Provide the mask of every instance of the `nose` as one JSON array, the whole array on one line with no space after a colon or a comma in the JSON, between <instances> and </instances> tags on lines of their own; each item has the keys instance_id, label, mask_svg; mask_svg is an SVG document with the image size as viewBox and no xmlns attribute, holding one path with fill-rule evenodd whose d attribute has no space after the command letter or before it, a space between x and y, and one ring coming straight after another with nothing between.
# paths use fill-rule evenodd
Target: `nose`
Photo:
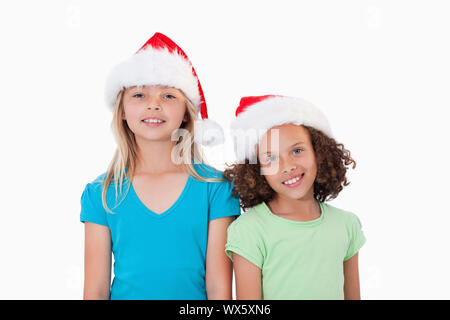
<instances>
[{"instance_id":1,"label":"nose","mask_svg":"<svg viewBox=\"0 0 450 320\"><path fill-rule=\"evenodd\" d=\"M284 167L283 169L283 173L289 174L295 170L297 169L297 167L295 163L291 162L286 162Z\"/></svg>"},{"instance_id":2,"label":"nose","mask_svg":"<svg viewBox=\"0 0 450 320\"><path fill-rule=\"evenodd\" d=\"M297 167L295 166L290 166L286 168L283 170L283 173L289 174L294 171Z\"/></svg>"},{"instance_id":3,"label":"nose","mask_svg":"<svg viewBox=\"0 0 450 320\"><path fill-rule=\"evenodd\" d=\"M147 105L147 109L152 110L161 110L160 99L159 99L156 97L150 97L148 100Z\"/></svg>"},{"instance_id":4,"label":"nose","mask_svg":"<svg viewBox=\"0 0 450 320\"><path fill-rule=\"evenodd\" d=\"M148 105L147 108L147 109L152 110L152 109L155 110L160 110L161 108L159 104L155 103L152 103Z\"/></svg>"}]
</instances>

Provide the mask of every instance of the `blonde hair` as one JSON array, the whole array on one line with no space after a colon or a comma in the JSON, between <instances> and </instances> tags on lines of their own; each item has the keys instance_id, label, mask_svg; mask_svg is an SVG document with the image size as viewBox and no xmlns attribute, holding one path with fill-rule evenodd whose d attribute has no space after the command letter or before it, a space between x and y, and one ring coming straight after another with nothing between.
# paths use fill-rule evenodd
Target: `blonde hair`
<instances>
[{"instance_id":1,"label":"blonde hair","mask_svg":"<svg viewBox=\"0 0 450 320\"><path fill-rule=\"evenodd\" d=\"M110 184L114 182L117 207L129 191L131 180L136 170L137 146L134 134L127 125L126 121L122 117L124 110L123 100L124 90L118 93L111 126L117 146L114 156L108 167L102 191L102 202L103 206L107 212L113 213L108 207L106 199L107 191ZM178 154L182 160L181 164L184 171L200 181L213 182L221 182L225 179L211 178L200 176L194 167L193 163L202 163L206 164L206 160L200 145L194 141L194 123L197 118L197 110L189 99L184 95L186 107L186 111L188 118L187 122L183 123L180 128L187 130L190 134L181 136L174 147L180 150ZM129 181L127 190L126 190L121 201L117 203L119 193L122 194L122 187L125 180ZM182 152L185 150L190 150L190 152ZM204 171L202 167L199 168Z\"/></svg>"}]
</instances>

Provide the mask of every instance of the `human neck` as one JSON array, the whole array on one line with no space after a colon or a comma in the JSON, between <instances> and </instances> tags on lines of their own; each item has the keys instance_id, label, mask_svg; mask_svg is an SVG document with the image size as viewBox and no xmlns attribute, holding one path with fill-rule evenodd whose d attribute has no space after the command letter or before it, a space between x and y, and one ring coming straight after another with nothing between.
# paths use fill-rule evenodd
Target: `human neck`
<instances>
[{"instance_id":1,"label":"human neck","mask_svg":"<svg viewBox=\"0 0 450 320\"><path fill-rule=\"evenodd\" d=\"M171 158L172 149L173 149L176 143L175 141L159 141L137 140L137 154L135 174L156 174L177 171L181 171L181 165L174 164Z\"/></svg>"},{"instance_id":2,"label":"human neck","mask_svg":"<svg viewBox=\"0 0 450 320\"><path fill-rule=\"evenodd\" d=\"M297 199L288 198L277 194L274 199L267 203L268 206L272 212L277 215L292 218L296 220L305 221L317 218L320 216L320 207L318 202L314 198L313 194Z\"/></svg>"}]
</instances>

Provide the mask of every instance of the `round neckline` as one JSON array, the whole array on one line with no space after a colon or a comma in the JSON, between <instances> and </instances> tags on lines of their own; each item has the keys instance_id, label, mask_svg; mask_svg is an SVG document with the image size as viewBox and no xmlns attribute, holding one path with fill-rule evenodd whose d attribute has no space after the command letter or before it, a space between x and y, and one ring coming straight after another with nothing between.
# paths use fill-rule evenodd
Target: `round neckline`
<instances>
[{"instance_id":1,"label":"round neckline","mask_svg":"<svg viewBox=\"0 0 450 320\"><path fill-rule=\"evenodd\" d=\"M294 225L308 227L317 225L321 223L324 219L324 214L325 212L323 203L319 201L319 205L321 213L320 217L317 218L313 220L307 221L297 221L289 219L288 219L278 216L272 212L266 203L267 202L263 202L263 211L269 216L281 222L292 224Z\"/></svg>"},{"instance_id":2,"label":"round neckline","mask_svg":"<svg viewBox=\"0 0 450 320\"><path fill-rule=\"evenodd\" d=\"M187 180L183 189L180 195L177 199L168 209L161 213L157 213L147 207L140 199L135 190L132 182L130 180L130 190L133 197L134 201L138 206L142 208L145 213L149 216L160 219L165 217L169 215L180 203L184 197L188 190L191 184L191 174L189 174Z\"/></svg>"}]
</instances>

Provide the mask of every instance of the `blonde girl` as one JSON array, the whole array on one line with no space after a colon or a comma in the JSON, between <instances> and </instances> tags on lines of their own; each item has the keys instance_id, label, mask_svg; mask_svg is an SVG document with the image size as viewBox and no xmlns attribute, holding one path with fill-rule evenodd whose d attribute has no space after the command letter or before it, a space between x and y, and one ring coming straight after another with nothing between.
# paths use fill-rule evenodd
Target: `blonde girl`
<instances>
[{"instance_id":1,"label":"blonde girl","mask_svg":"<svg viewBox=\"0 0 450 320\"><path fill-rule=\"evenodd\" d=\"M82 194L80 220L85 223L85 266L84 299L231 299L231 283L232 267L224 252L227 227L240 212L239 201L232 196L230 187L223 179L221 172L206 164L199 145L213 145L221 142L223 138L221 129L216 123L208 119L203 93L195 71L185 53L170 38L156 32L137 53L114 69L108 78L106 92L110 107L113 111L112 127L117 144L117 149L107 171L86 186ZM114 278L111 285L111 269L112 254L114 258ZM196 120L200 111L203 120Z\"/></svg>"}]
</instances>

